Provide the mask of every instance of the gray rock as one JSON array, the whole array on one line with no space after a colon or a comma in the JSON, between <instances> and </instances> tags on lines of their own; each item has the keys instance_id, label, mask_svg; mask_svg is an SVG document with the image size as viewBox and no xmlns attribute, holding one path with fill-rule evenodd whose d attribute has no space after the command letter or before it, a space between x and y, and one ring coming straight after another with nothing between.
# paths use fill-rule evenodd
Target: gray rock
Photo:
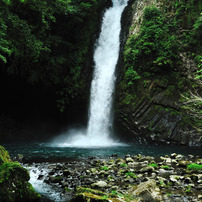
<instances>
[{"instance_id":1,"label":"gray rock","mask_svg":"<svg viewBox=\"0 0 202 202\"><path fill-rule=\"evenodd\" d=\"M64 169L66 170L63 170L63 174L64 176L68 176L72 173L67 169Z\"/></svg>"},{"instance_id":2,"label":"gray rock","mask_svg":"<svg viewBox=\"0 0 202 202\"><path fill-rule=\"evenodd\" d=\"M202 200L202 195L198 195L198 199L201 200Z\"/></svg>"},{"instance_id":3,"label":"gray rock","mask_svg":"<svg viewBox=\"0 0 202 202\"><path fill-rule=\"evenodd\" d=\"M177 161L178 160L181 160L185 157L183 155L179 154L176 156Z\"/></svg>"},{"instance_id":4,"label":"gray rock","mask_svg":"<svg viewBox=\"0 0 202 202\"><path fill-rule=\"evenodd\" d=\"M177 154L176 153L172 153L171 156L171 158L174 158L172 159L176 158Z\"/></svg>"},{"instance_id":5,"label":"gray rock","mask_svg":"<svg viewBox=\"0 0 202 202\"><path fill-rule=\"evenodd\" d=\"M171 175L175 174L175 172L171 170L159 169L159 171L158 175L165 178L169 177Z\"/></svg>"},{"instance_id":6,"label":"gray rock","mask_svg":"<svg viewBox=\"0 0 202 202\"><path fill-rule=\"evenodd\" d=\"M63 180L62 176L49 176L49 181L53 183L58 183L62 181Z\"/></svg>"},{"instance_id":7,"label":"gray rock","mask_svg":"<svg viewBox=\"0 0 202 202\"><path fill-rule=\"evenodd\" d=\"M202 180L202 174L196 174L196 177L199 179L197 180Z\"/></svg>"},{"instance_id":8,"label":"gray rock","mask_svg":"<svg viewBox=\"0 0 202 202\"><path fill-rule=\"evenodd\" d=\"M155 180L151 180L151 179L145 182L143 182L138 185L136 190L132 193L133 197L140 197L144 200L143 201L155 202L158 201L162 201L162 195L160 194L160 190L157 186Z\"/></svg>"},{"instance_id":9,"label":"gray rock","mask_svg":"<svg viewBox=\"0 0 202 202\"><path fill-rule=\"evenodd\" d=\"M102 188L107 187L107 183L104 181L99 181L97 182L92 184L91 186L93 187L97 187Z\"/></svg>"},{"instance_id":10,"label":"gray rock","mask_svg":"<svg viewBox=\"0 0 202 202\"><path fill-rule=\"evenodd\" d=\"M183 179L185 177L178 175L171 175L170 178L171 183L172 182L176 182Z\"/></svg>"},{"instance_id":11,"label":"gray rock","mask_svg":"<svg viewBox=\"0 0 202 202\"><path fill-rule=\"evenodd\" d=\"M148 166L143 168L139 171L143 173L148 172L154 172L155 170L152 166Z\"/></svg>"},{"instance_id":12,"label":"gray rock","mask_svg":"<svg viewBox=\"0 0 202 202\"><path fill-rule=\"evenodd\" d=\"M132 168L136 168L139 167L139 163L137 162L130 162L129 161L128 166Z\"/></svg>"},{"instance_id":13,"label":"gray rock","mask_svg":"<svg viewBox=\"0 0 202 202\"><path fill-rule=\"evenodd\" d=\"M129 157L125 159L127 160L126 161L127 163L135 161L130 157Z\"/></svg>"},{"instance_id":14,"label":"gray rock","mask_svg":"<svg viewBox=\"0 0 202 202\"><path fill-rule=\"evenodd\" d=\"M165 159L166 165L169 165L170 166L172 162L172 159L171 158L167 158Z\"/></svg>"}]
</instances>

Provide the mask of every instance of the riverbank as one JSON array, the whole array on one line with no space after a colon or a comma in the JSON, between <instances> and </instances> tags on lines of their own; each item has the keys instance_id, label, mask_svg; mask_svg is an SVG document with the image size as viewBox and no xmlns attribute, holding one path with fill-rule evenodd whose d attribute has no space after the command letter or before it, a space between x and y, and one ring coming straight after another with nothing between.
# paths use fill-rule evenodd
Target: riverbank
<instances>
[{"instance_id":1,"label":"riverbank","mask_svg":"<svg viewBox=\"0 0 202 202\"><path fill-rule=\"evenodd\" d=\"M91 157L84 159L53 163L48 162L23 164L30 171L31 181L34 187L40 184L50 186L53 191L51 191L52 195L49 193L50 197L54 201L122 201L202 201L202 158L198 156L188 155L186 156L174 153L173 154L164 156L157 157L138 155L127 155L121 158L115 155L107 158ZM57 197L54 196L54 192L57 193Z\"/></svg>"}]
</instances>

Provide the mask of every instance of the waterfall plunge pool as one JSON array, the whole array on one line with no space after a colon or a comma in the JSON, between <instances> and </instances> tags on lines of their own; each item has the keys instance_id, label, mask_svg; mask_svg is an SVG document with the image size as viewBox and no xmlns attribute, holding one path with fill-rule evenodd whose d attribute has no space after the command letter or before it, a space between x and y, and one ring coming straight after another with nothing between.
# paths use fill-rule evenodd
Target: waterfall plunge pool
<instances>
[{"instance_id":1,"label":"waterfall plunge pool","mask_svg":"<svg viewBox=\"0 0 202 202\"><path fill-rule=\"evenodd\" d=\"M152 156L156 157L166 155L168 155L172 153L176 153L186 155L192 154L193 155L197 155L202 156L202 149L199 147L174 146L165 145L159 146L161 145L155 145L133 144L103 147L63 147L59 147L52 144L44 143L28 143L24 144L22 143L20 144L4 144L3 146L8 150L11 157L13 158L19 154L22 154L27 162L56 162L65 161L73 159L83 159L91 157L107 158L115 154L119 157L122 157L128 154L135 155L139 154Z\"/></svg>"}]
</instances>

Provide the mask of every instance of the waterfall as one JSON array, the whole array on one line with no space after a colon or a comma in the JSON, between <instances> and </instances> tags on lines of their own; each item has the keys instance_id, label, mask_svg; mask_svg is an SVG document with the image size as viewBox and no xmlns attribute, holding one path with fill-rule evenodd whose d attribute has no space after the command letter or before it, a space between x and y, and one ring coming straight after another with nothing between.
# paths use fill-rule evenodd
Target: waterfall
<instances>
[{"instance_id":1,"label":"waterfall","mask_svg":"<svg viewBox=\"0 0 202 202\"><path fill-rule=\"evenodd\" d=\"M127 0L112 0L113 6L107 9L103 17L100 36L97 42L94 54L94 62L95 62L93 78L91 85L91 92L89 112L89 117L87 131L78 131L73 130L69 131L67 140L65 145L76 146L110 146L116 144L113 139L110 138L110 130L112 127L112 118L111 113L113 97L114 86L115 80L115 70L119 56L120 44L121 18L122 13L124 9L127 5Z\"/></svg>"},{"instance_id":2,"label":"waterfall","mask_svg":"<svg viewBox=\"0 0 202 202\"><path fill-rule=\"evenodd\" d=\"M111 112L114 87L115 79L115 70L117 62L119 55L120 41L121 19L121 15L124 9L127 4L127 0L113 0L113 6L107 10L104 16L102 24L100 36L98 40L97 46L95 50L94 57L95 66L94 69L94 74L91 86L91 93L88 128L87 129L87 136L89 139L91 144L103 144L107 140L108 144L112 141L109 139L110 129L112 127Z\"/></svg>"}]
</instances>

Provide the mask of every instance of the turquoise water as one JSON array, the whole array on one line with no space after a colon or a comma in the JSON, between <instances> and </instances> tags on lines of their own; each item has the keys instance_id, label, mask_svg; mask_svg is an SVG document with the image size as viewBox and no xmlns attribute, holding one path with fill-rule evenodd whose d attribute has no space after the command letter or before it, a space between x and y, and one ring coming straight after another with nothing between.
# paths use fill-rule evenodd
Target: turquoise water
<instances>
[{"instance_id":1,"label":"turquoise water","mask_svg":"<svg viewBox=\"0 0 202 202\"><path fill-rule=\"evenodd\" d=\"M79 148L73 147L55 147L50 144L40 143L34 144L7 144L3 145L9 152L12 158L18 154L22 154L26 160L31 162L50 161L61 161L74 158L75 159L84 159L88 157L98 157L105 158L115 154L121 157L127 155L127 154L134 155L140 154L145 155L155 156L155 157L164 155L168 155L172 153L176 153L185 155L189 155L189 154L202 156L202 149L197 147L172 146L168 146L146 145L134 144L122 146L104 147Z\"/></svg>"}]
</instances>

